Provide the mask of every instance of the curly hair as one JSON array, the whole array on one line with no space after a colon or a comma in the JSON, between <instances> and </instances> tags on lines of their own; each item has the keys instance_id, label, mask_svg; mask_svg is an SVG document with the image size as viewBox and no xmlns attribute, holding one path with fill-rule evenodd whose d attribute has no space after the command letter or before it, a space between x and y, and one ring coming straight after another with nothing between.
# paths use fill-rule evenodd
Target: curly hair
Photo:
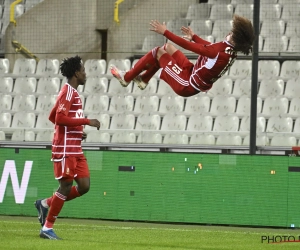
<instances>
[{"instance_id":1,"label":"curly hair","mask_svg":"<svg viewBox=\"0 0 300 250\"><path fill-rule=\"evenodd\" d=\"M82 65L82 59L78 56L74 56L76 57L72 57L63 59L63 60L60 66L60 70L63 76L68 77L66 78L71 79L75 74L75 72L80 71L80 69Z\"/></svg>"},{"instance_id":2,"label":"curly hair","mask_svg":"<svg viewBox=\"0 0 300 250\"><path fill-rule=\"evenodd\" d=\"M252 53L252 47L255 37L254 29L252 25L251 21L241 16L235 15L234 15L233 19L232 38L234 45L236 51L240 51L245 54L248 55L251 51Z\"/></svg>"}]
</instances>

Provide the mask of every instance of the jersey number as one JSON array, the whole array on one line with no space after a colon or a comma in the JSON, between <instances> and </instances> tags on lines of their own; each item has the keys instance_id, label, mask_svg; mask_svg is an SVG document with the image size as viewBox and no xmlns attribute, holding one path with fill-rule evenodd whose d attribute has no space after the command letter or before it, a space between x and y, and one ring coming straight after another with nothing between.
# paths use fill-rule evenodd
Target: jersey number
<instances>
[{"instance_id":1,"label":"jersey number","mask_svg":"<svg viewBox=\"0 0 300 250\"><path fill-rule=\"evenodd\" d=\"M172 68L172 69L176 74L180 74L182 71L181 67L180 69L179 67L176 63Z\"/></svg>"}]
</instances>

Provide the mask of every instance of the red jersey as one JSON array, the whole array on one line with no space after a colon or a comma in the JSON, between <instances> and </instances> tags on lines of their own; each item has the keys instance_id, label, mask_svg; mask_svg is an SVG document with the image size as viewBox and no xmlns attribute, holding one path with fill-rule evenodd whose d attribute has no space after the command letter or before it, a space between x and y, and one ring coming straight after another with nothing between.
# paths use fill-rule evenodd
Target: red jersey
<instances>
[{"instance_id":1,"label":"red jersey","mask_svg":"<svg viewBox=\"0 0 300 250\"><path fill-rule=\"evenodd\" d=\"M224 41L216 43L210 43L202 39L196 35L193 36L193 41L195 42L190 42L166 30L164 36L180 46L195 53L199 55L198 59L194 65L189 81L189 84L197 90L200 91L206 91L211 88L213 83L217 80L228 70L235 60L236 56L236 51L234 51L234 47L228 42L224 40Z\"/></svg>"},{"instance_id":2,"label":"red jersey","mask_svg":"<svg viewBox=\"0 0 300 250\"><path fill-rule=\"evenodd\" d=\"M83 125L89 124L89 119L84 118L82 107L82 102L77 90L67 83L66 83L61 90L57 98L55 105L50 113L49 120L55 124L55 131L53 140L52 145L52 159L61 159L67 156L83 156L82 148L81 145L83 129Z\"/></svg>"}]
</instances>

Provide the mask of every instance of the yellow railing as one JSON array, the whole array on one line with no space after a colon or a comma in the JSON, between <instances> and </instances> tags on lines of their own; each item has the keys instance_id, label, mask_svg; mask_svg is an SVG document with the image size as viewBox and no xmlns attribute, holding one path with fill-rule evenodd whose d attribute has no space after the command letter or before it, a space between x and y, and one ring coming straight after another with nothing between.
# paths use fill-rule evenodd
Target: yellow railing
<instances>
[{"instance_id":1,"label":"yellow railing","mask_svg":"<svg viewBox=\"0 0 300 250\"><path fill-rule=\"evenodd\" d=\"M13 2L10 6L10 21L12 24L13 22L16 27L15 12L15 6L21 2L23 1L21 0L17 0Z\"/></svg>"},{"instance_id":2,"label":"yellow railing","mask_svg":"<svg viewBox=\"0 0 300 250\"><path fill-rule=\"evenodd\" d=\"M37 56L36 56L20 43L18 41L14 40L13 39L12 43L15 48L16 48L15 51L17 52L24 53L27 57L35 59L38 63L39 59Z\"/></svg>"},{"instance_id":3,"label":"yellow railing","mask_svg":"<svg viewBox=\"0 0 300 250\"><path fill-rule=\"evenodd\" d=\"M120 4L125 0L118 0L115 2L114 11L114 21L118 23L120 22L119 19L119 4Z\"/></svg>"}]
</instances>

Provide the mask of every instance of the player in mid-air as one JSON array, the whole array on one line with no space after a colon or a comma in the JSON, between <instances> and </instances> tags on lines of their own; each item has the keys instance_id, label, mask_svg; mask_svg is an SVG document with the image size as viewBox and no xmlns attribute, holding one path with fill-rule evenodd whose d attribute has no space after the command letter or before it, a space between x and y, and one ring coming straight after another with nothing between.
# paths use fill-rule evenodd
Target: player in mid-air
<instances>
[{"instance_id":1,"label":"player in mid-air","mask_svg":"<svg viewBox=\"0 0 300 250\"><path fill-rule=\"evenodd\" d=\"M53 230L53 225L63 206L65 201L71 200L88 192L90 187L90 175L86 159L82 151L81 143L82 139L86 136L83 132L83 125L89 125L98 129L100 128L100 122L96 119L88 119L84 118L81 99L77 91L77 87L86 83L86 73L80 56L65 58L60 66L61 74L66 77L68 81L61 90L54 106L50 113L49 120L55 124L55 131L52 146L52 159L54 166L54 174L59 183L59 187L52 197L45 199L35 201L35 206L38 211L38 219L42 226L40 233L41 238L56 240L60 239ZM78 184L73 187L73 180Z\"/></svg>"},{"instance_id":2,"label":"player in mid-air","mask_svg":"<svg viewBox=\"0 0 300 250\"><path fill-rule=\"evenodd\" d=\"M151 30L159 34L163 35L168 39L178 45L199 55L195 64L192 64L182 52L175 48L172 44L168 43L161 47L156 47L149 52L138 61L132 69L127 72L123 72L113 65L111 67L111 72L114 77L118 79L122 86L127 87L132 80L138 85L140 89L145 89L149 80L153 77L156 72L161 68L160 78L167 82L178 95L185 97L192 96L200 92L205 92L212 88L213 83L219 79L230 67L236 58L237 52L241 52L247 55L252 51L252 46L255 36L253 26L249 20L234 14L232 28L231 32L227 35L223 41L215 43L211 43L194 34L190 27L182 27L181 30L185 36L183 38L176 35L166 29L166 25L154 20L150 22Z\"/></svg>"}]
</instances>

